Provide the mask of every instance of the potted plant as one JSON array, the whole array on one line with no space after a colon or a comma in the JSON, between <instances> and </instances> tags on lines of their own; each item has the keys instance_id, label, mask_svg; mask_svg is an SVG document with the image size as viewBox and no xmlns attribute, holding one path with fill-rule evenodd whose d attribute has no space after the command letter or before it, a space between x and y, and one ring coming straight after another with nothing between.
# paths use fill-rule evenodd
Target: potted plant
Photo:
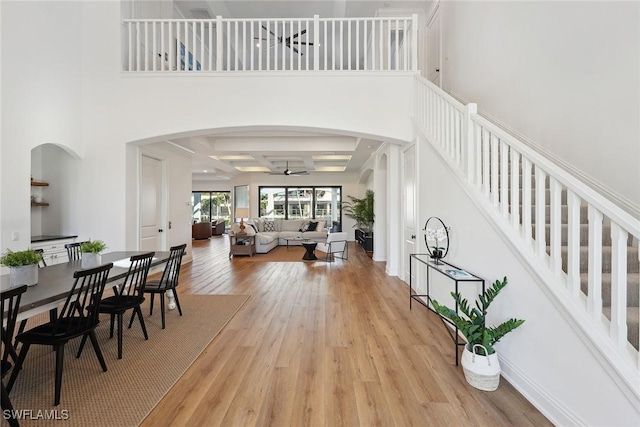
<instances>
[{"instance_id":1,"label":"potted plant","mask_svg":"<svg viewBox=\"0 0 640 427\"><path fill-rule=\"evenodd\" d=\"M31 249L15 252L8 250L0 257L0 264L10 268L10 285L12 287L25 284L29 286L37 285L38 279L38 264L42 258L40 254Z\"/></svg>"},{"instance_id":2,"label":"potted plant","mask_svg":"<svg viewBox=\"0 0 640 427\"><path fill-rule=\"evenodd\" d=\"M352 196L346 196L351 200L342 203L343 212L347 216L354 219L356 222L356 227L367 233L371 233L374 222L374 192L371 190L367 190L364 198L359 198Z\"/></svg>"},{"instance_id":3,"label":"potted plant","mask_svg":"<svg viewBox=\"0 0 640 427\"><path fill-rule=\"evenodd\" d=\"M81 264L83 269L93 268L101 265L101 252L107 247L105 243L101 240L89 240L81 243L80 250L82 254L82 258Z\"/></svg>"},{"instance_id":4,"label":"potted plant","mask_svg":"<svg viewBox=\"0 0 640 427\"><path fill-rule=\"evenodd\" d=\"M442 316L452 321L467 341L462 358L462 365L466 380L471 385L481 390L492 391L498 388L500 373L500 367L494 345L505 335L523 324L524 320L512 318L495 327L486 327L486 317L489 306L499 293L508 284L505 276L502 281L496 280L490 288L478 296L474 308L470 307L468 301L461 297L460 293L451 292L459 310L465 317L460 316L456 311L448 307L441 305L436 301L432 301L435 310Z\"/></svg>"}]
</instances>

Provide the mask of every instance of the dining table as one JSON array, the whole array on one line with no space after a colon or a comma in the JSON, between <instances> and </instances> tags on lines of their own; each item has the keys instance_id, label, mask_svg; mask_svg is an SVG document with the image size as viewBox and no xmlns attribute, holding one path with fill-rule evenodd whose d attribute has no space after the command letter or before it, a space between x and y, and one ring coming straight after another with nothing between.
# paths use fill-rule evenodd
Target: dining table
<instances>
[{"instance_id":1,"label":"dining table","mask_svg":"<svg viewBox=\"0 0 640 427\"><path fill-rule=\"evenodd\" d=\"M82 269L81 260L77 260L38 268L38 283L27 288L27 290L22 296L18 313L18 321L49 311L56 308L65 301L74 283L74 272ZM116 251L101 254L101 264L114 263L106 282L115 284L125 278L129 268L131 256L147 253L144 251ZM160 266L168 261L170 255L170 251L158 251L153 257L149 274L153 274L161 270ZM10 289L9 275L2 275L0 279L0 290ZM169 305L173 302L173 295L168 293Z\"/></svg>"}]
</instances>

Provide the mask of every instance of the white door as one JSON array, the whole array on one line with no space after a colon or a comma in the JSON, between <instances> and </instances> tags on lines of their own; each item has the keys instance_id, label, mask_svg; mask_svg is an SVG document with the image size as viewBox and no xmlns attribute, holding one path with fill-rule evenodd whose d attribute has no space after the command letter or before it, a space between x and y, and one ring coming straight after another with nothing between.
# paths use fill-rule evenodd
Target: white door
<instances>
[{"instance_id":1,"label":"white door","mask_svg":"<svg viewBox=\"0 0 640 427\"><path fill-rule=\"evenodd\" d=\"M141 171L140 226L140 250L145 251L159 251L164 249L164 236L165 232L163 225L163 183L162 162L153 158L142 156L141 161Z\"/></svg>"},{"instance_id":2,"label":"white door","mask_svg":"<svg viewBox=\"0 0 640 427\"><path fill-rule=\"evenodd\" d=\"M403 164L404 168L403 181L403 195L404 199L403 214L403 249L404 251L402 264L403 266L403 280L408 284L410 279L409 270L410 270L409 255L417 252L418 247L416 238L417 234L416 207L416 161L415 146L413 146L403 153Z\"/></svg>"},{"instance_id":3,"label":"white door","mask_svg":"<svg viewBox=\"0 0 640 427\"><path fill-rule=\"evenodd\" d=\"M428 23L427 28L427 79L439 87L441 83L440 78L441 62L440 47L441 39L439 11L437 8Z\"/></svg>"}]
</instances>

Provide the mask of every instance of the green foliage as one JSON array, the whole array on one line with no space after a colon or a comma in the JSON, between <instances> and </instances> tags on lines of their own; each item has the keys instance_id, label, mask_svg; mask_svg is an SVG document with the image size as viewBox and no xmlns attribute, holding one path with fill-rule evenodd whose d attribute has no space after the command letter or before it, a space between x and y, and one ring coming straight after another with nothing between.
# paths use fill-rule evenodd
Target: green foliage
<instances>
[{"instance_id":1,"label":"green foliage","mask_svg":"<svg viewBox=\"0 0 640 427\"><path fill-rule=\"evenodd\" d=\"M102 252L103 250L107 248L106 244L101 240L90 240L82 243L80 248L82 253L91 253L98 254Z\"/></svg>"},{"instance_id":2,"label":"green foliage","mask_svg":"<svg viewBox=\"0 0 640 427\"><path fill-rule=\"evenodd\" d=\"M462 298L459 293L452 292L451 294L458 305L459 310L465 317L458 315L455 311L448 307L440 305L437 301L431 300L436 311L441 315L451 320L464 336L472 349L474 344L481 344L486 348L489 355L495 352L493 345L499 341L505 335L523 324L524 320L512 318L495 327L486 327L485 321L488 308L499 293L507 284L507 279L505 276L502 281L496 280L493 285L482 294L479 295L474 307L471 307L466 299Z\"/></svg>"},{"instance_id":3,"label":"green foliage","mask_svg":"<svg viewBox=\"0 0 640 427\"><path fill-rule=\"evenodd\" d=\"M35 252L35 250L31 249L27 250L15 252L8 250L0 257L0 264L4 266L11 267L20 267L29 265L38 264L41 259L41 255Z\"/></svg>"},{"instance_id":4,"label":"green foliage","mask_svg":"<svg viewBox=\"0 0 640 427\"><path fill-rule=\"evenodd\" d=\"M374 220L374 192L371 190L367 190L364 198L359 198L351 196L346 196L352 201L343 202L342 207L343 213L347 216L354 219L356 222L356 226L364 231L372 231Z\"/></svg>"}]
</instances>

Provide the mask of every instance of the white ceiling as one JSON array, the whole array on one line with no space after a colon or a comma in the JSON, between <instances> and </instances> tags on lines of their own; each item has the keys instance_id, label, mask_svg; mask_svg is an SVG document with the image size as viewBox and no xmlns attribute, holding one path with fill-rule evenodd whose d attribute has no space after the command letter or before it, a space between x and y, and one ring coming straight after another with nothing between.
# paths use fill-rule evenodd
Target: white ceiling
<instances>
[{"instance_id":1,"label":"white ceiling","mask_svg":"<svg viewBox=\"0 0 640 427\"><path fill-rule=\"evenodd\" d=\"M283 172L287 168L292 171L307 171L312 174L331 172L357 172L383 142L349 136L312 132L290 131L245 132L241 131L167 140L169 144L183 148L192 153L192 174L196 180L226 180L245 172ZM185 18L204 19L207 14L213 18L218 15L228 18L291 18L312 17L316 14L329 18L354 17L371 17L398 9L409 11L423 10L431 2L425 1L362 1L344 0L340 1L326 0L272 1L261 0L251 1L208 1L176 0L174 4Z\"/></svg>"}]
</instances>

